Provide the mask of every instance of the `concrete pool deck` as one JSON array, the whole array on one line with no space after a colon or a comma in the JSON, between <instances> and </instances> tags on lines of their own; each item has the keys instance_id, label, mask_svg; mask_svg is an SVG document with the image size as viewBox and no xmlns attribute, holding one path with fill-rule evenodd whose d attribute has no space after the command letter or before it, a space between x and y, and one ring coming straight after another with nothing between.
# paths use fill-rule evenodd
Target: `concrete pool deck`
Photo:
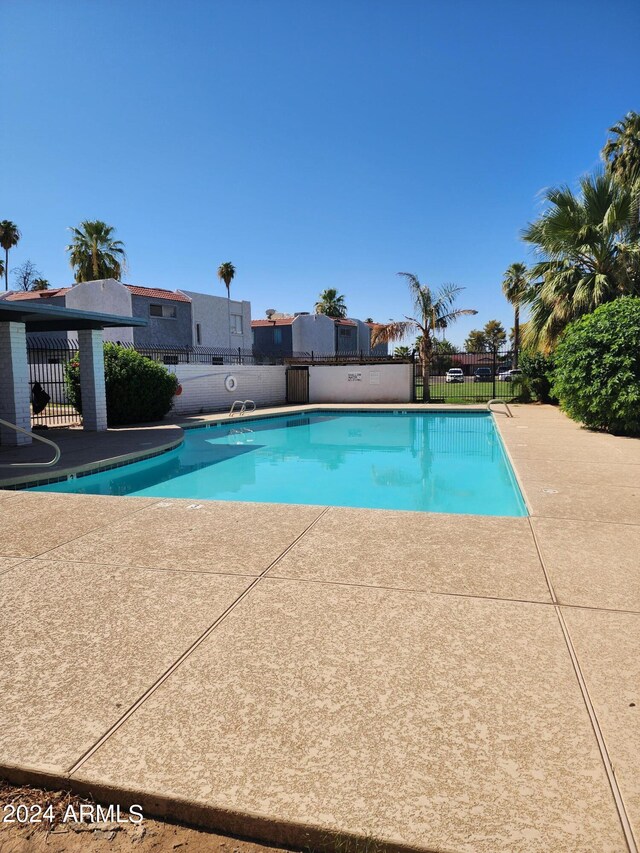
<instances>
[{"instance_id":1,"label":"concrete pool deck","mask_svg":"<svg viewBox=\"0 0 640 853\"><path fill-rule=\"evenodd\" d=\"M121 803L140 802L152 813L296 847L317 846L332 836L381 839L392 847L467 853L634 851L640 817L640 441L585 432L552 407L513 406L514 418L495 417L532 514L525 519L265 504L202 502L0 491L0 582L3 688L0 694L0 774L13 780L68 785Z\"/></svg>"}]
</instances>

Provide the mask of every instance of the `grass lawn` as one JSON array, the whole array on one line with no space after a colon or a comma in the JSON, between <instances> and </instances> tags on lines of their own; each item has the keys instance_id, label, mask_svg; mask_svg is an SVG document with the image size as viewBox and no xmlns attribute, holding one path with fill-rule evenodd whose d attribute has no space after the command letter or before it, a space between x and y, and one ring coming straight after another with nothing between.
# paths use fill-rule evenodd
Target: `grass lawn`
<instances>
[{"instance_id":1,"label":"grass lawn","mask_svg":"<svg viewBox=\"0 0 640 853\"><path fill-rule=\"evenodd\" d=\"M495 394L493 382L480 382L476 383L466 378L464 383L446 383L443 377L435 377L430 384L431 398L433 402L440 402L462 404L469 404L485 402L494 397L510 401L519 394L519 383L501 381L495 380ZM421 401L421 388L417 388L417 402Z\"/></svg>"}]
</instances>

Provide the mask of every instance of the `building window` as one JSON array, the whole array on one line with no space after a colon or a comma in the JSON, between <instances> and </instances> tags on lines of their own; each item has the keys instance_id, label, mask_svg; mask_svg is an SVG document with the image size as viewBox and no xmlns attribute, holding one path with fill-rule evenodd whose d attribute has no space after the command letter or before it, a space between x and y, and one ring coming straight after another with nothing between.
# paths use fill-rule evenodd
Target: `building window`
<instances>
[{"instance_id":1,"label":"building window","mask_svg":"<svg viewBox=\"0 0 640 853\"><path fill-rule=\"evenodd\" d=\"M154 304L149 304L149 313L151 317L176 318L176 308L174 305Z\"/></svg>"},{"instance_id":2,"label":"building window","mask_svg":"<svg viewBox=\"0 0 640 853\"><path fill-rule=\"evenodd\" d=\"M166 365L176 365L179 363L179 359L177 355L163 355L163 363Z\"/></svg>"},{"instance_id":3,"label":"building window","mask_svg":"<svg viewBox=\"0 0 640 853\"><path fill-rule=\"evenodd\" d=\"M196 343L197 345L201 345L201 325L200 323L196 323L195 330L196 328Z\"/></svg>"},{"instance_id":4,"label":"building window","mask_svg":"<svg viewBox=\"0 0 640 853\"><path fill-rule=\"evenodd\" d=\"M230 317L231 330L232 334L241 335L243 334L243 320L242 315L238 314L231 314Z\"/></svg>"},{"instance_id":5,"label":"building window","mask_svg":"<svg viewBox=\"0 0 640 853\"><path fill-rule=\"evenodd\" d=\"M342 336L349 336L352 330L344 328L340 328L339 333Z\"/></svg>"},{"instance_id":6,"label":"building window","mask_svg":"<svg viewBox=\"0 0 640 853\"><path fill-rule=\"evenodd\" d=\"M273 328L273 343L276 344L281 344L282 342L282 330L279 328Z\"/></svg>"}]
</instances>

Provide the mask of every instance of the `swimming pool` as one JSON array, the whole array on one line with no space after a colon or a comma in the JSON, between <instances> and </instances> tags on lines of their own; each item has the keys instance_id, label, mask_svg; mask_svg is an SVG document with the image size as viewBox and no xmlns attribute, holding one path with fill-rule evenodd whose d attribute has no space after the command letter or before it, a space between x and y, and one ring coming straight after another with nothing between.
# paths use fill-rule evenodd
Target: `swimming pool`
<instances>
[{"instance_id":1,"label":"swimming pool","mask_svg":"<svg viewBox=\"0 0 640 853\"><path fill-rule=\"evenodd\" d=\"M320 411L254 419L236 419L186 431L183 446L162 455L119 468L38 487L34 490L96 494L308 504L489 515L526 516L526 508L491 415L484 412L394 412Z\"/></svg>"}]
</instances>

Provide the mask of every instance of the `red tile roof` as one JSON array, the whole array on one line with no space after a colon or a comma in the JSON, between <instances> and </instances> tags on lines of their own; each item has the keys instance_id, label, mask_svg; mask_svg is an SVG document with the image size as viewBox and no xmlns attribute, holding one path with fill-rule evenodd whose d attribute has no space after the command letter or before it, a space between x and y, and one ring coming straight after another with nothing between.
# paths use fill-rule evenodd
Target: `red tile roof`
<instances>
[{"instance_id":1,"label":"red tile roof","mask_svg":"<svg viewBox=\"0 0 640 853\"><path fill-rule=\"evenodd\" d=\"M282 325L291 325L296 318L294 317L287 317L285 318L278 318L270 320L267 319L263 320L251 320L251 327L264 327Z\"/></svg>"},{"instance_id":2,"label":"red tile roof","mask_svg":"<svg viewBox=\"0 0 640 853\"><path fill-rule=\"evenodd\" d=\"M184 302L190 303L192 300L187 296L181 293L164 289L129 285L125 283L125 287L134 295L156 299L165 299L173 301Z\"/></svg>"},{"instance_id":3,"label":"red tile roof","mask_svg":"<svg viewBox=\"0 0 640 853\"><path fill-rule=\"evenodd\" d=\"M174 301L191 303L191 299L184 294L164 289L129 285L123 285L134 295L155 299L164 299ZM63 288L52 289L44 291L34 291L15 293L7 297L10 301L32 300L44 298L49 298L57 296L63 296L72 288L68 287L61 287Z\"/></svg>"},{"instance_id":4,"label":"red tile roof","mask_svg":"<svg viewBox=\"0 0 640 853\"><path fill-rule=\"evenodd\" d=\"M356 326L357 325L355 321L348 319L335 319L334 321L336 325Z\"/></svg>"},{"instance_id":5,"label":"red tile roof","mask_svg":"<svg viewBox=\"0 0 640 853\"><path fill-rule=\"evenodd\" d=\"M62 296L71 288L65 287L66 288L61 288L39 291L33 291L13 293L6 297L10 301L35 300L45 298L49 298L57 296Z\"/></svg>"}]
</instances>

